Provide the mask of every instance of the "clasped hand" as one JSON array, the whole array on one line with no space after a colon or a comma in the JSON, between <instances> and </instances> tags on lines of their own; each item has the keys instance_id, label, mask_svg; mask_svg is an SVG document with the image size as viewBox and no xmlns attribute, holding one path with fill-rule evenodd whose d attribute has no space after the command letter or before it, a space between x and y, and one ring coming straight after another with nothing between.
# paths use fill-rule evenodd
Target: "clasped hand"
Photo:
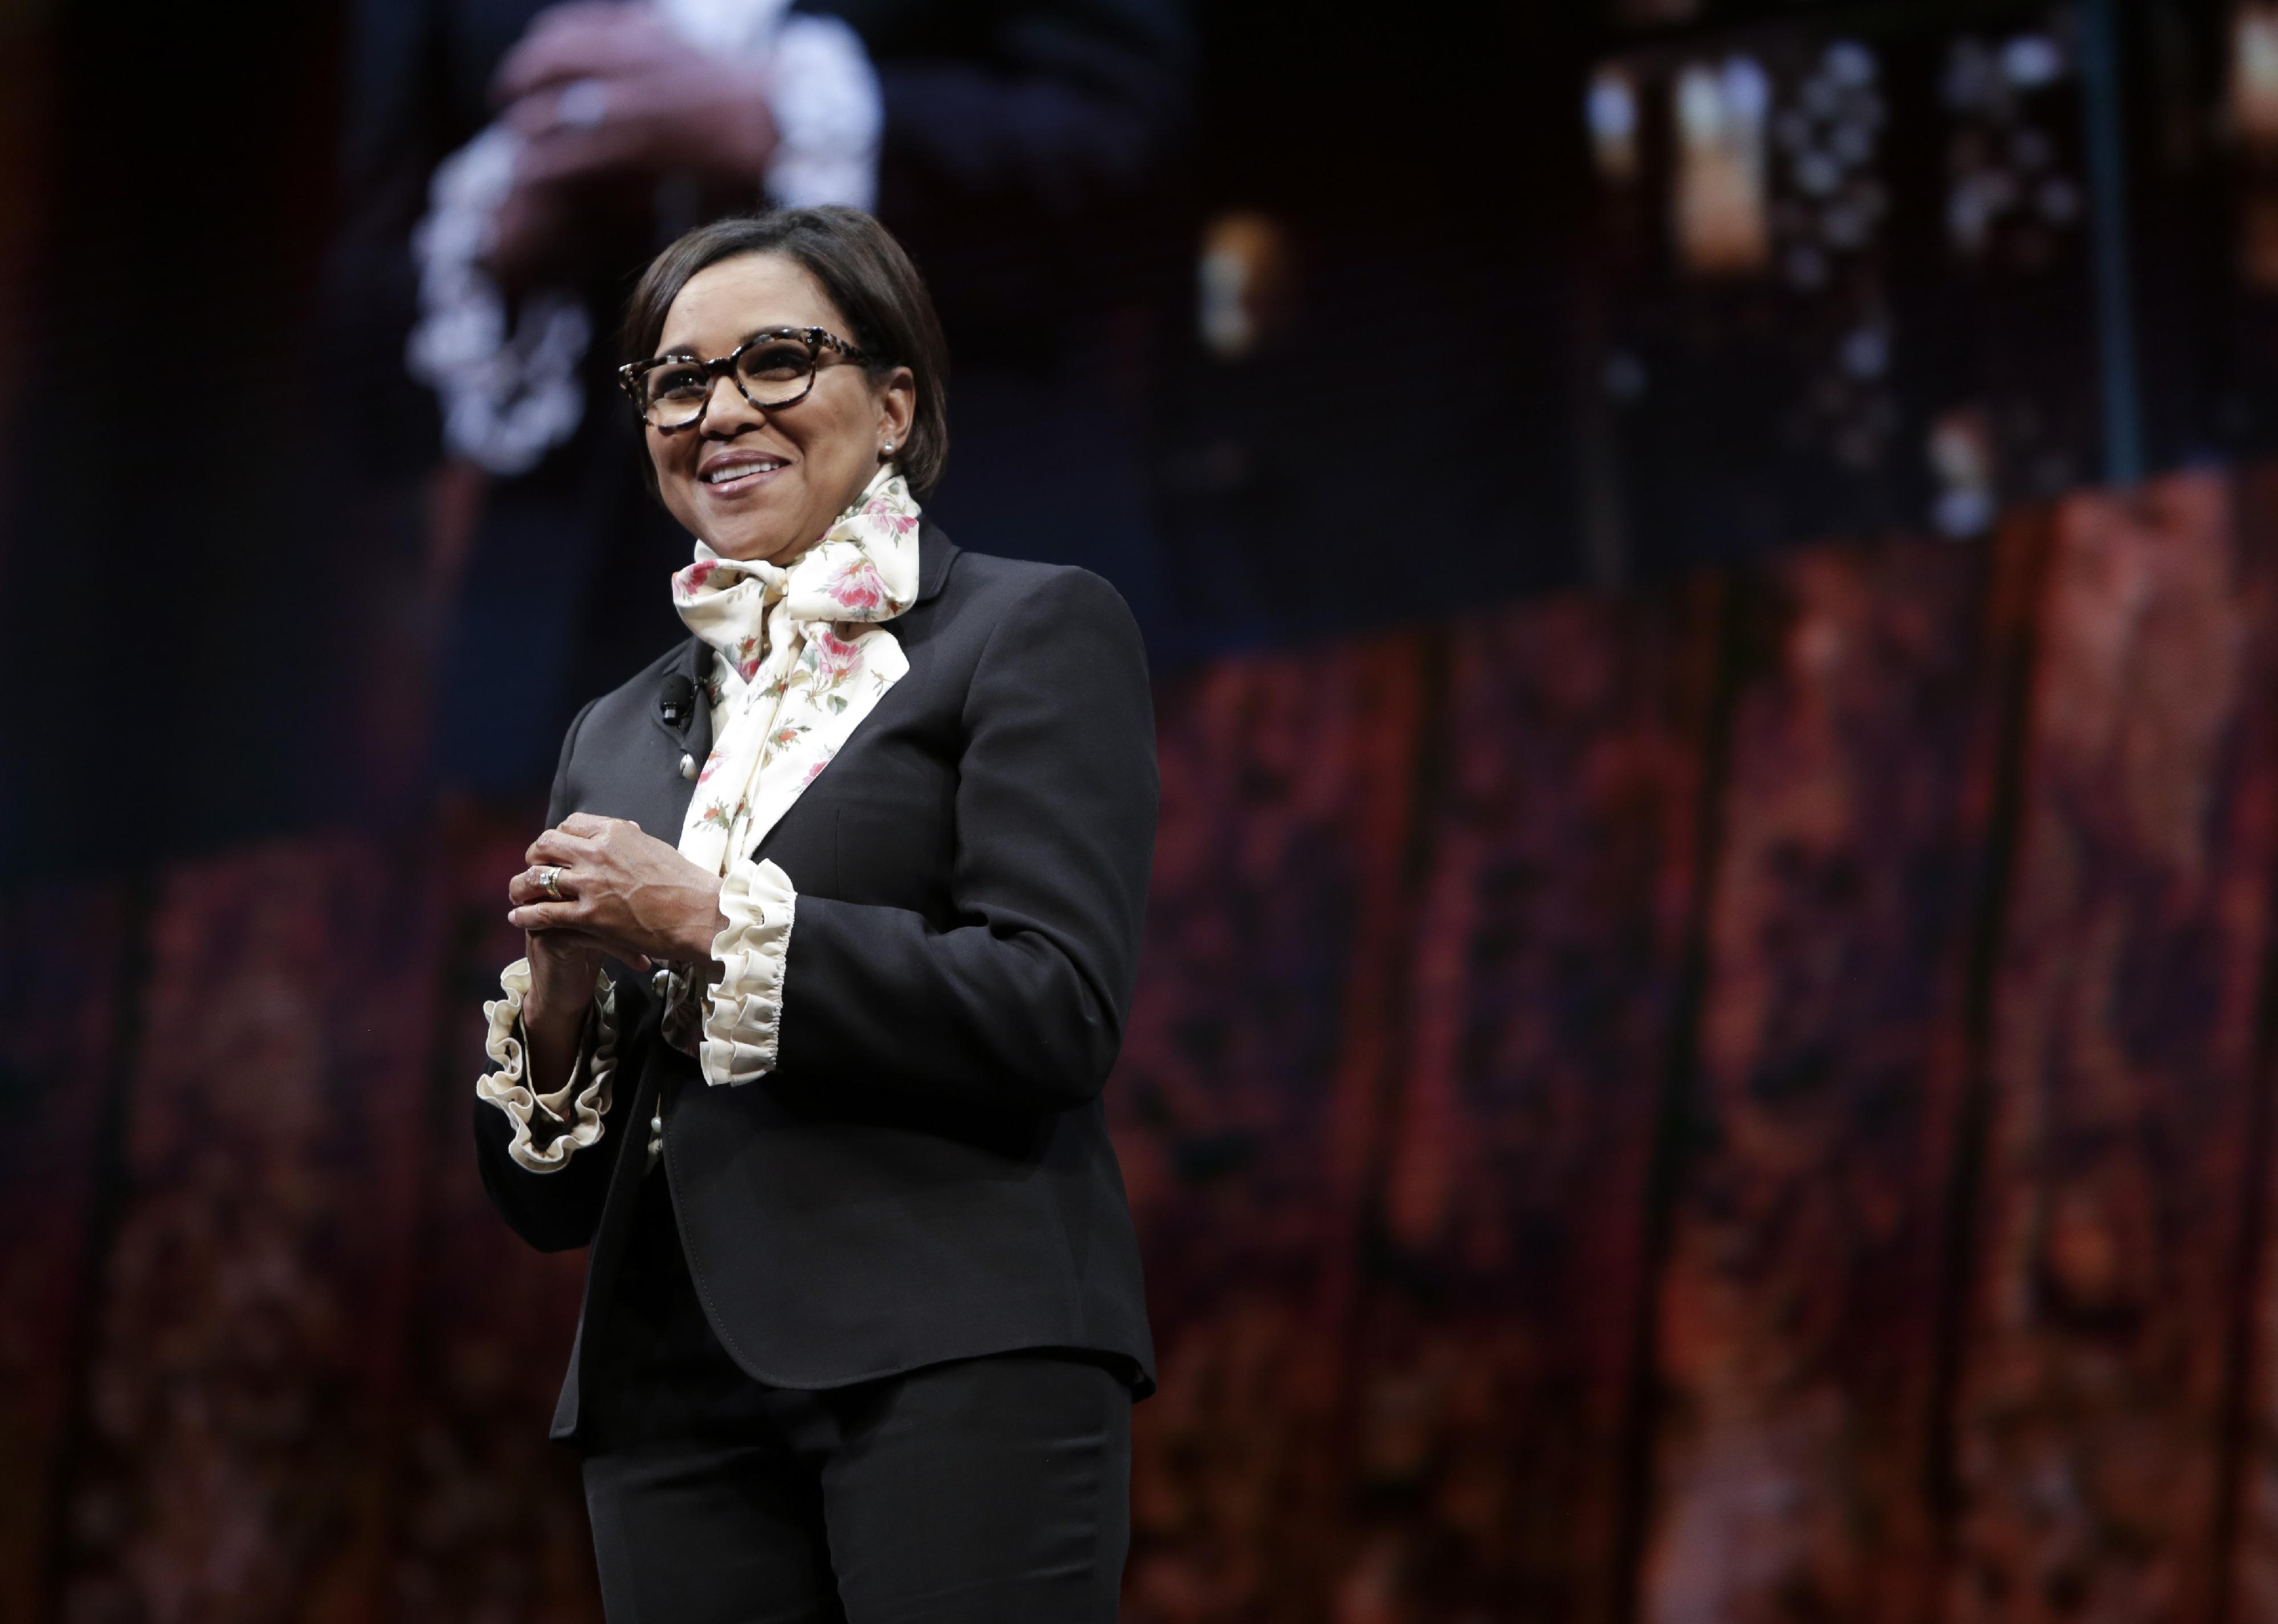
<instances>
[{"instance_id":1,"label":"clasped hand","mask_svg":"<svg viewBox=\"0 0 2278 1624\"><path fill-rule=\"evenodd\" d=\"M660 961L707 962L713 941L726 923L719 907L720 880L631 822L577 812L532 842L525 855L530 866L508 882L509 923L525 931L533 985L524 1016L535 1024L544 1009L564 1020L582 1016L602 959L612 957L643 971ZM551 892L541 877L548 868L558 869Z\"/></svg>"}]
</instances>

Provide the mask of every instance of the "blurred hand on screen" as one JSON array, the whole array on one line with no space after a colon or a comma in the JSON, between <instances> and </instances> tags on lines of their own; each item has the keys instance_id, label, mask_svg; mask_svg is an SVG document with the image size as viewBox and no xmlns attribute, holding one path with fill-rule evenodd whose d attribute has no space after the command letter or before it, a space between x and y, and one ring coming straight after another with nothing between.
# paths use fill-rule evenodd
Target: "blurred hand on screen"
<instances>
[{"instance_id":1,"label":"blurred hand on screen","mask_svg":"<svg viewBox=\"0 0 2278 1624\"><path fill-rule=\"evenodd\" d=\"M502 119L525 139L513 194L500 212L493 269L511 284L539 275L592 211L608 208L610 194L644 188L660 176L678 172L758 185L777 139L767 103L764 64L745 58L709 57L689 43L649 7L600 0L571 0L541 13L503 61L492 87Z\"/></svg>"}]
</instances>

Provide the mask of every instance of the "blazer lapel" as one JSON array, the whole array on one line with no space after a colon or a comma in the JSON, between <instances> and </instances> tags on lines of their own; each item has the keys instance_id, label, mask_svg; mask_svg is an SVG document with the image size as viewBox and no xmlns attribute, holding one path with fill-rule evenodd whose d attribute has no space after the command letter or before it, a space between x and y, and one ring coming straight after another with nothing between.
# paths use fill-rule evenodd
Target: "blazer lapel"
<instances>
[{"instance_id":1,"label":"blazer lapel","mask_svg":"<svg viewBox=\"0 0 2278 1624\"><path fill-rule=\"evenodd\" d=\"M921 520L919 591L905 614L883 624L885 630L903 642L906 654L913 647L913 640L921 639L929 615L914 612L941 593L959 550L942 530L929 520ZM768 855L787 826L798 823L802 808L813 804L814 789L831 781L840 756L847 755L873 727L879 714L893 705L899 685L879 698L878 702L845 739L838 753L752 847L753 857Z\"/></svg>"},{"instance_id":2,"label":"blazer lapel","mask_svg":"<svg viewBox=\"0 0 2278 1624\"><path fill-rule=\"evenodd\" d=\"M936 596L944 586L952 563L959 551L940 527L930 520L921 517L920 533L920 586L915 603L923 603Z\"/></svg>"}]
</instances>

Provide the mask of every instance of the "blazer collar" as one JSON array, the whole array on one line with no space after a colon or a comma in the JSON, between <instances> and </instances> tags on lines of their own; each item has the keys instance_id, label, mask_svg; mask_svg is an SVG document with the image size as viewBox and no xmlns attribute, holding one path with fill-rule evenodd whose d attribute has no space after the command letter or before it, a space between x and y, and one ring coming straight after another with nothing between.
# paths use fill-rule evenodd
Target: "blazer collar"
<instances>
[{"instance_id":1,"label":"blazer collar","mask_svg":"<svg viewBox=\"0 0 2278 1624\"><path fill-rule=\"evenodd\" d=\"M944 586L952 563L960 549L952 544L944 532L931 520L921 517L920 531L920 586L915 602L922 603L937 595Z\"/></svg>"}]
</instances>

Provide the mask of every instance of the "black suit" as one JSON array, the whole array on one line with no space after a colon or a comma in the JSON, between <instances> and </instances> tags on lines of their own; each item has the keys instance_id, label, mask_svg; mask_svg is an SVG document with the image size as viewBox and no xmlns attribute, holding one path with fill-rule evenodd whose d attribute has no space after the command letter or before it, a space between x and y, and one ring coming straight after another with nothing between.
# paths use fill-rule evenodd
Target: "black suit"
<instances>
[{"instance_id":1,"label":"black suit","mask_svg":"<svg viewBox=\"0 0 2278 1624\"><path fill-rule=\"evenodd\" d=\"M506 1221L541 1249L592 1245L578 1343L556 1413L556 1436L576 1436L644 1181L646 1125L661 1100L669 1201L708 1329L748 1377L773 1388L826 1390L975 1356L1040 1348L1082 1351L1117 1365L1143 1393L1153 1377L1135 1239L1100 1101L1132 991L1158 793L1148 684L1135 626L1112 587L1084 571L960 553L930 524L921 529L920 600L891 626L910 668L755 850L784 869L799 895L787 955L777 1069L745 1088L707 1086L694 1061L660 1040L656 1003L636 977L620 978L620 1084L603 1139L554 1174L534 1175L509 1161L504 1115L479 1101L474 1115L483 1178ZM679 763L709 749L705 720L680 732L661 720L660 691L672 676L703 676L711 651L693 639L578 715L563 748L550 810L629 817L661 839L677 839L692 787Z\"/></svg>"}]
</instances>

